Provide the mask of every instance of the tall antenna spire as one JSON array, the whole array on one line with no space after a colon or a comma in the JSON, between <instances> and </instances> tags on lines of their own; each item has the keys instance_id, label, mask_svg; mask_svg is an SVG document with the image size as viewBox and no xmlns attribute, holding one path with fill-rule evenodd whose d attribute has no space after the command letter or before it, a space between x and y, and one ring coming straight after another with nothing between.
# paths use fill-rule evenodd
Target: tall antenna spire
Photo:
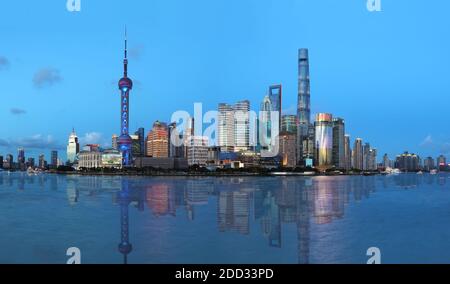
<instances>
[{"instance_id":1,"label":"tall antenna spire","mask_svg":"<svg viewBox=\"0 0 450 284\"><path fill-rule=\"evenodd\" d=\"M127 57L127 28L125 25L125 41L124 58L124 76L126 79L127 75L127 66L128 62Z\"/></svg>"},{"instance_id":2,"label":"tall antenna spire","mask_svg":"<svg viewBox=\"0 0 450 284\"><path fill-rule=\"evenodd\" d=\"M125 25L125 59L127 59L127 28Z\"/></svg>"}]
</instances>

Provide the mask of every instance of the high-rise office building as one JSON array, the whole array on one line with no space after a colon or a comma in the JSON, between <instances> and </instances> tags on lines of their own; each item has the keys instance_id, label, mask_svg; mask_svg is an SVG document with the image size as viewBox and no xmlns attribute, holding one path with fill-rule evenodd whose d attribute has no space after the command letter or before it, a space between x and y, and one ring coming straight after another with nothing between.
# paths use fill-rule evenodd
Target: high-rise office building
<instances>
[{"instance_id":1,"label":"high-rise office building","mask_svg":"<svg viewBox=\"0 0 450 284\"><path fill-rule=\"evenodd\" d=\"M4 157L0 155L0 168L3 168L3 163L4 159L3 161Z\"/></svg>"},{"instance_id":2,"label":"high-rise office building","mask_svg":"<svg viewBox=\"0 0 450 284\"><path fill-rule=\"evenodd\" d=\"M69 137L67 148L67 161L71 164L75 162L76 160L77 154L78 154L80 150L80 146L78 140L78 138L76 134L74 129L73 128L72 132Z\"/></svg>"},{"instance_id":3,"label":"high-rise office building","mask_svg":"<svg viewBox=\"0 0 450 284\"><path fill-rule=\"evenodd\" d=\"M297 116L295 115L283 115L281 119L281 132L288 132L296 134L297 132Z\"/></svg>"},{"instance_id":4,"label":"high-rise office building","mask_svg":"<svg viewBox=\"0 0 450 284\"><path fill-rule=\"evenodd\" d=\"M169 157L169 138L168 129L166 123L161 123L163 122L156 121L153 125L152 129L149 132L147 138L147 156L159 158Z\"/></svg>"},{"instance_id":5,"label":"high-rise office building","mask_svg":"<svg viewBox=\"0 0 450 284\"><path fill-rule=\"evenodd\" d=\"M52 150L51 153L51 165L53 168L57 168L58 166L58 151L54 150Z\"/></svg>"},{"instance_id":6,"label":"high-rise office building","mask_svg":"<svg viewBox=\"0 0 450 284\"><path fill-rule=\"evenodd\" d=\"M405 172L414 172L419 170L420 168L420 157L417 155L413 153L408 153L410 152L406 151L402 154L397 156L396 159L395 163L395 167Z\"/></svg>"},{"instance_id":7,"label":"high-rise office building","mask_svg":"<svg viewBox=\"0 0 450 284\"><path fill-rule=\"evenodd\" d=\"M112 137L112 149L117 150L118 150L118 143L117 145L118 136L115 134L113 134Z\"/></svg>"},{"instance_id":8,"label":"high-rise office building","mask_svg":"<svg viewBox=\"0 0 450 284\"><path fill-rule=\"evenodd\" d=\"M391 161L388 156L386 152L383 157L383 160L382 165L384 169L391 168L392 164L391 166Z\"/></svg>"},{"instance_id":9,"label":"high-rise office building","mask_svg":"<svg viewBox=\"0 0 450 284\"><path fill-rule=\"evenodd\" d=\"M334 118L333 121L333 155L332 153L333 159L333 165L337 168L341 169L345 169L346 164L345 157L345 124L343 119L341 118Z\"/></svg>"},{"instance_id":10,"label":"high-rise office building","mask_svg":"<svg viewBox=\"0 0 450 284\"><path fill-rule=\"evenodd\" d=\"M123 77L119 81L118 85L121 95L121 130L121 134L117 141L118 149L122 154L122 166L128 166L132 165L132 139L129 134L129 118L130 120L129 109L130 91L132 90L133 84L132 80L128 76L128 70L127 47L127 36L125 30L125 41L124 58L123 62L124 68Z\"/></svg>"},{"instance_id":11,"label":"high-rise office building","mask_svg":"<svg viewBox=\"0 0 450 284\"><path fill-rule=\"evenodd\" d=\"M132 152L132 157L140 157L141 155L141 143L140 138L138 134L132 134L130 136L132 140L132 145L131 150L132 148L131 154Z\"/></svg>"},{"instance_id":12,"label":"high-rise office building","mask_svg":"<svg viewBox=\"0 0 450 284\"><path fill-rule=\"evenodd\" d=\"M25 152L24 148L20 147L19 149L18 147L18 161L19 165L24 164L25 162Z\"/></svg>"},{"instance_id":13,"label":"high-rise office building","mask_svg":"<svg viewBox=\"0 0 450 284\"><path fill-rule=\"evenodd\" d=\"M169 124L168 129L168 149L169 157L174 158L183 158L185 150L184 152L183 134L178 131L176 122L173 122Z\"/></svg>"},{"instance_id":14,"label":"high-rise office building","mask_svg":"<svg viewBox=\"0 0 450 284\"><path fill-rule=\"evenodd\" d=\"M437 168L438 166L441 170L447 167L447 163L446 158L444 155L440 155L436 160L437 162Z\"/></svg>"},{"instance_id":15,"label":"high-rise office building","mask_svg":"<svg viewBox=\"0 0 450 284\"><path fill-rule=\"evenodd\" d=\"M244 151L248 150L250 145L250 119L249 115L250 107L250 102L247 100L237 102L234 106L234 152Z\"/></svg>"},{"instance_id":16,"label":"high-rise office building","mask_svg":"<svg viewBox=\"0 0 450 284\"><path fill-rule=\"evenodd\" d=\"M374 170L376 169L376 165L374 168L374 156L375 152L373 150L370 145L370 143L366 143L363 147L363 170L368 170L366 171Z\"/></svg>"},{"instance_id":17,"label":"high-rise office building","mask_svg":"<svg viewBox=\"0 0 450 284\"><path fill-rule=\"evenodd\" d=\"M352 162L351 160L352 158L350 142L350 137L349 135L345 135L344 138L344 158L345 162L344 165L344 169L348 171L349 170L352 168Z\"/></svg>"},{"instance_id":18,"label":"high-rise office building","mask_svg":"<svg viewBox=\"0 0 450 284\"><path fill-rule=\"evenodd\" d=\"M249 113L250 109L250 103L247 99L242 101L238 101L234 106L224 103L220 103L218 107L218 145L220 148L221 152L246 151L250 145L250 117Z\"/></svg>"},{"instance_id":19,"label":"high-rise office building","mask_svg":"<svg viewBox=\"0 0 450 284\"><path fill-rule=\"evenodd\" d=\"M363 142L361 138L356 138L356 139L354 143L352 155L352 161L353 163L352 168L356 169L357 170L363 170L363 162L364 158L363 153Z\"/></svg>"},{"instance_id":20,"label":"high-rise office building","mask_svg":"<svg viewBox=\"0 0 450 284\"><path fill-rule=\"evenodd\" d=\"M193 137L195 134L195 122L194 118L190 117L189 117L186 123L186 127L183 132L183 137L184 153L184 157L187 158L188 152L187 154L188 148L189 147L187 147L190 142L192 136Z\"/></svg>"},{"instance_id":21,"label":"high-rise office building","mask_svg":"<svg viewBox=\"0 0 450 284\"><path fill-rule=\"evenodd\" d=\"M296 133L286 132L281 132L279 136L279 150L281 158L281 165L284 167L288 167L292 168L296 166Z\"/></svg>"},{"instance_id":22,"label":"high-rise office building","mask_svg":"<svg viewBox=\"0 0 450 284\"><path fill-rule=\"evenodd\" d=\"M269 87L269 96L271 103L273 113L274 112L278 112L278 123L279 123L278 127L279 131L281 131L281 127L282 109L282 86L283 85L279 84L277 85L273 85Z\"/></svg>"},{"instance_id":23,"label":"high-rise office building","mask_svg":"<svg viewBox=\"0 0 450 284\"><path fill-rule=\"evenodd\" d=\"M272 101L270 95L266 95L261 103L259 116L258 121L258 148L264 151L270 156L279 155L275 151L277 150L279 141L279 135L281 123L280 119L281 119L276 106ZM260 153L263 155L263 152Z\"/></svg>"},{"instance_id":24,"label":"high-rise office building","mask_svg":"<svg viewBox=\"0 0 450 284\"><path fill-rule=\"evenodd\" d=\"M435 166L435 162L433 158L432 157L428 157L424 159L423 164L423 168L425 171L429 171L434 169L436 168Z\"/></svg>"},{"instance_id":25,"label":"high-rise office building","mask_svg":"<svg viewBox=\"0 0 450 284\"><path fill-rule=\"evenodd\" d=\"M44 169L46 168L46 163L44 154L40 154L42 155L39 155L39 168Z\"/></svg>"},{"instance_id":26,"label":"high-rise office building","mask_svg":"<svg viewBox=\"0 0 450 284\"><path fill-rule=\"evenodd\" d=\"M146 147L145 136L144 128L140 127L142 128L138 128L138 130L134 134L138 136L139 144L139 153L137 153L137 156L145 156L146 151L145 150Z\"/></svg>"},{"instance_id":27,"label":"high-rise office building","mask_svg":"<svg viewBox=\"0 0 450 284\"><path fill-rule=\"evenodd\" d=\"M189 137L186 145L187 154L186 156L188 163L189 166L195 165L199 165L202 166L206 165L208 158L208 137L202 136L195 136L195 135Z\"/></svg>"},{"instance_id":28,"label":"high-rise office building","mask_svg":"<svg viewBox=\"0 0 450 284\"><path fill-rule=\"evenodd\" d=\"M27 166L33 168L35 167L35 159L31 157L29 159L28 157Z\"/></svg>"},{"instance_id":29,"label":"high-rise office building","mask_svg":"<svg viewBox=\"0 0 450 284\"><path fill-rule=\"evenodd\" d=\"M373 148L371 148L369 152L369 157L368 170L373 171L377 170L377 149Z\"/></svg>"},{"instance_id":30,"label":"high-rise office building","mask_svg":"<svg viewBox=\"0 0 450 284\"><path fill-rule=\"evenodd\" d=\"M316 115L315 126L315 139L316 155L315 162L318 169L323 171L327 169L332 167L333 133L333 122L332 115L327 113L320 113Z\"/></svg>"},{"instance_id":31,"label":"high-rise office building","mask_svg":"<svg viewBox=\"0 0 450 284\"><path fill-rule=\"evenodd\" d=\"M301 147L303 151L302 156L303 166L311 166L314 164L314 160L316 155L316 146L315 142L316 136L315 131L315 126L314 124L310 124L308 128L307 136L303 136L302 147ZM297 162L298 160L299 159L297 155Z\"/></svg>"},{"instance_id":32,"label":"high-rise office building","mask_svg":"<svg viewBox=\"0 0 450 284\"><path fill-rule=\"evenodd\" d=\"M298 117L297 124L297 153L300 153L298 159L299 165L304 165L304 157L300 154L304 152L302 148L303 144L304 137L308 135L308 131L310 123L310 85L309 62L309 58L308 49L303 48L299 49L298 56L298 93L297 116Z\"/></svg>"}]
</instances>

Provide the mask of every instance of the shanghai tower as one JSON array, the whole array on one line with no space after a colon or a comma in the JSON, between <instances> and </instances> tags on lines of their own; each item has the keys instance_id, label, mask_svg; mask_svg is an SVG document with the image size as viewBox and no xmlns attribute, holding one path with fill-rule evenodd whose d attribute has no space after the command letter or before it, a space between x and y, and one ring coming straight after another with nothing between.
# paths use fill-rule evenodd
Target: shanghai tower
<instances>
[{"instance_id":1,"label":"shanghai tower","mask_svg":"<svg viewBox=\"0 0 450 284\"><path fill-rule=\"evenodd\" d=\"M132 139L129 134L129 95L133 85L132 80L128 78L127 69L128 62L127 55L127 33L125 29L125 41L124 58L123 62L124 66L124 72L123 76L119 81L118 85L121 95L121 134L117 141L118 148L122 155L122 166L128 166L132 165Z\"/></svg>"},{"instance_id":2,"label":"shanghai tower","mask_svg":"<svg viewBox=\"0 0 450 284\"><path fill-rule=\"evenodd\" d=\"M310 125L310 85L309 68L309 64L308 49L303 48L299 49L298 58L298 94L297 117L297 159L300 165L304 165L304 154L303 143L304 139L308 136L308 129Z\"/></svg>"}]
</instances>

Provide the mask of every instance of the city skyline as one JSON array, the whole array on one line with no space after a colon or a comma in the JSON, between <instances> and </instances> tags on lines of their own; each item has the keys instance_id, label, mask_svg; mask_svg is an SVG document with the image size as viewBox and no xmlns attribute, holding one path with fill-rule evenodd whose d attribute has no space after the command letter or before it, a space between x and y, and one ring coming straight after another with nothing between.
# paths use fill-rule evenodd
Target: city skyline
<instances>
[{"instance_id":1,"label":"city skyline","mask_svg":"<svg viewBox=\"0 0 450 284\"><path fill-rule=\"evenodd\" d=\"M244 30L253 32L254 39L245 41L235 51L230 40L244 37L236 25L249 22L244 17L245 13L252 13L250 19L260 19L260 14L272 7L269 1L262 1L260 5L253 3L231 5L227 10L237 6L243 9L237 13L238 22L233 26L222 26L231 20L224 18L214 20L209 13L207 19L220 27L225 39L221 40L208 28L201 29L201 22L185 17L171 25L162 18L157 18L156 23L166 28L161 31L150 28L149 33L135 23L142 20L143 14L136 10L138 21L129 16L122 17L132 31L133 77L137 81L131 104L133 112L130 128L132 132L143 126L147 132L155 120L170 122L170 116L175 110L183 109L193 113L193 102L201 101L207 110L215 110L219 101L234 102L248 99L256 107L270 84L283 84L283 109L294 115L297 96L296 70L297 50L301 47L309 47L311 82L311 117L320 112L327 112L346 119L346 131L354 139L359 136L377 146L379 157L387 152L391 158L405 151L417 153L422 157L449 155L450 147L448 134L443 133L446 98L440 94L448 85L438 67L448 65L449 58L445 51L450 43L439 37L440 25L431 30L416 26L408 28L408 24L424 5L419 3L402 12L399 4L387 3L382 14L370 14L361 6L346 3L322 9L333 18L343 12L350 17L338 26L349 28L348 33L339 33L343 40L356 36L364 39L365 43L353 40L342 42L332 48L324 43L338 38L325 30L324 26L307 16L291 28L286 28L295 21L294 12L302 8L316 11L318 7L313 3L282 4L276 10L287 15L286 20L256 27L246 25ZM96 14L101 12L99 4L89 4L77 15L71 14L60 7L44 2L29 4L38 10L46 8L55 13L55 17L73 30L66 35L61 27L49 25L46 18L34 27L29 27L29 21L8 21L9 14L0 24L0 28L8 39L2 46L0 57L5 58L0 69L0 81L5 87L4 92L15 94L0 114L3 120L11 122L5 125L0 140L0 153L5 157L9 152L16 157L18 147L23 147L27 157L43 154L49 159L51 150L58 150L64 160L65 145L72 126L78 131L81 145L91 143L110 144L111 135L117 132L117 111L117 87L112 83L118 75L122 32L124 23L92 25ZM418 42L421 31L429 39L443 43L427 54L427 62L414 59L428 45ZM393 36L396 31L403 31L404 42L383 48L378 42ZM374 30L373 35L367 35L365 31L347 26L360 17ZM263 38L277 33L278 29L283 29L276 47L261 43ZM174 53L179 39L172 39L168 36L180 36L183 40L190 36L180 56ZM389 10L401 15L404 22L390 31L387 26L394 23ZM183 38L178 28L183 21L201 30L192 29ZM170 14L166 4L154 3L147 6ZM414 112L414 105L425 90L427 100L421 102L421 109ZM77 41L78 52L73 52L72 41L59 41L59 36ZM32 49L23 48L23 40L31 41L37 45ZM218 78L204 75L220 69L225 67ZM215 47L215 51L201 54L193 49L200 46L201 51ZM429 70L432 63L434 68L430 73L409 70L413 63L416 70ZM191 7L174 7L174 13L181 13L181 8L198 8L198 2ZM307 26L305 37L294 31ZM176 62L183 71L167 68ZM185 90L174 88L173 83L186 86ZM318 39L321 31L331 39ZM98 112L94 120L88 115L94 110ZM118 8L111 4L111 13L118 13ZM14 3L8 3L9 10L16 11ZM40 31L33 31L42 25L49 27ZM213 57L218 60L214 64L208 63ZM243 56L250 56L248 61L241 61ZM98 39L105 40L107 44L99 44ZM346 82L340 82L344 76L349 76ZM416 72L425 80L418 81ZM210 11L214 7L208 6L203 10ZM224 58L218 58L216 54L224 54ZM395 83L393 78L403 79ZM88 27L94 29L87 34ZM167 53L163 47L170 47Z\"/></svg>"}]
</instances>

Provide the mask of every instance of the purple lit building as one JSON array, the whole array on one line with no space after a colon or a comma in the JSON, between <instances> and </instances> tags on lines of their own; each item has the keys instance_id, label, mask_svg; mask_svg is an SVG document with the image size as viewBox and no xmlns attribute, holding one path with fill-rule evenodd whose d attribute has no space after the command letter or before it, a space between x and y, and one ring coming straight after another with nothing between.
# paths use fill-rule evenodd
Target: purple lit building
<instances>
[{"instance_id":1,"label":"purple lit building","mask_svg":"<svg viewBox=\"0 0 450 284\"><path fill-rule=\"evenodd\" d=\"M124 62L124 73L123 78L120 79L118 84L121 95L121 134L117 140L118 149L122 154L122 166L128 166L132 165L132 139L129 134L129 94L131 90L133 85L132 80L128 78L127 69L128 62L127 57L127 34L125 30L125 54L123 64Z\"/></svg>"}]
</instances>

